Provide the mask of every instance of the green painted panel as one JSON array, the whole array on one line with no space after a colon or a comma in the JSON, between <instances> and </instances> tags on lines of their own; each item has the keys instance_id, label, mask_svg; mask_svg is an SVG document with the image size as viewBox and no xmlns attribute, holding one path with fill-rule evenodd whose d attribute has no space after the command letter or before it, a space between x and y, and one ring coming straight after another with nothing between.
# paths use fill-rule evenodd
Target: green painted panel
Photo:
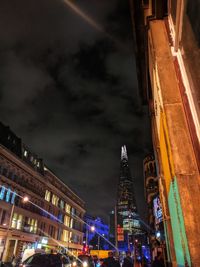
<instances>
[{"instance_id":1,"label":"green painted panel","mask_svg":"<svg viewBox=\"0 0 200 267\"><path fill-rule=\"evenodd\" d=\"M185 231L185 227L183 217L180 201L180 198L178 190L177 181L176 177L173 177L175 178L171 181L169 194L168 197L169 208L171 221L174 240L174 242L176 257L178 267L181 267L185 266L186 260L187 262L189 267L191 267L191 261L190 256L187 239Z\"/></svg>"},{"instance_id":2,"label":"green painted panel","mask_svg":"<svg viewBox=\"0 0 200 267\"><path fill-rule=\"evenodd\" d=\"M168 234L167 230L166 221L164 221L164 225L165 239L167 251L167 256L168 262L171 262L171 258L170 247Z\"/></svg>"}]
</instances>

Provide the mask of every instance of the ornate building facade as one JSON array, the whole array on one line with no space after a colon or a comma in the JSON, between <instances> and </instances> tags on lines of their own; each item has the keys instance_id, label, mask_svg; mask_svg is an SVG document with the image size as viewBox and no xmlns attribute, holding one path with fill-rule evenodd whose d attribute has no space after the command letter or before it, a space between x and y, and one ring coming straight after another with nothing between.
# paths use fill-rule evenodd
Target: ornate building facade
<instances>
[{"instance_id":1,"label":"ornate building facade","mask_svg":"<svg viewBox=\"0 0 200 267\"><path fill-rule=\"evenodd\" d=\"M167 254L167 261L173 266L200 266L200 241L199 243L200 229L199 225L200 217L200 211L196 207L200 199L200 176L199 172L200 160L200 111L199 107L200 99L199 89L200 75L200 52L199 31L200 19L197 14L200 9L200 1L184 0L130 0L132 16L134 36L136 45L137 62L139 78L139 84L141 92L144 97L144 102L148 103L151 117L153 146L158 168L159 186L160 197L162 202L164 226L166 234Z\"/></svg>"},{"instance_id":2,"label":"ornate building facade","mask_svg":"<svg viewBox=\"0 0 200 267\"><path fill-rule=\"evenodd\" d=\"M17 258L22 253L25 248L40 248L61 250L66 248L74 252L82 249L83 229L82 221L77 218L83 218L85 212L83 199L81 199L46 166L44 166L43 161L34 154L23 144L21 139L16 136L10 129L2 124L0 124L0 251L1 259L6 260L10 260L14 254ZM28 201L23 201L23 197L28 197Z\"/></svg>"}]
</instances>

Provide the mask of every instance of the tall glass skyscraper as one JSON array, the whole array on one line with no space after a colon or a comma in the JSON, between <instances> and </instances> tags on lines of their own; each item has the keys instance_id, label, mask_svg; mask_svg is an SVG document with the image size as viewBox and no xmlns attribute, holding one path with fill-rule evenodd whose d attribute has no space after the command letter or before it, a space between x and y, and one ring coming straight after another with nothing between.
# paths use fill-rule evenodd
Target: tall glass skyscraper
<instances>
[{"instance_id":1,"label":"tall glass skyscraper","mask_svg":"<svg viewBox=\"0 0 200 267\"><path fill-rule=\"evenodd\" d=\"M118 248L121 250L126 250L130 249L131 245L130 239L131 241L134 236L139 234L141 232L141 228L137 213L137 208L134 193L133 181L131 175L130 169L128 163L128 158L126 146L125 145L121 147L121 155L120 174L117 193L117 238Z\"/></svg>"}]
</instances>

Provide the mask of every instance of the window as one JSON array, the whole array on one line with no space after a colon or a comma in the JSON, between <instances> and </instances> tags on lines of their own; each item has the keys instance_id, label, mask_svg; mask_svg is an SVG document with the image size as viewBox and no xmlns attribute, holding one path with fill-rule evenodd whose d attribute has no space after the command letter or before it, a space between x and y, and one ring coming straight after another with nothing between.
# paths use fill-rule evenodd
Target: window
<instances>
[{"instance_id":1,"label":"window","mask_svg":"<svg viewBox=\"0 0 200 267\"><path fill-rule=\"evenodd\" d=\"M73 228L73 221L74 221L71 217L70 224L70 228Z\"/></svg>"},{"instance_id":2,"label":"window","mask_svg":"<svg viewBox=\"0 0 200 267\"><path fill-rule=\"evenodd\" d=\"M17 218L17 213L14 213L12 219L11 227L14 228L16 228Z\"/></svg>"},{"instance_id":3,"label":"window","mask_svg":"<svg viewBox=\"0 0 200 267\"><path fill-rule=\"evenodd\" d=\"M65 230L63 230L62 242L63 241L68 242L68 241L69 237L68 239L69 231Z\"/></svg>"},{"instance_id":4,"label":"window","mask_svg":"<svg viewBox=\"0 0 200 267\"><path fill-rule=\"evenodd\" d=\"M65 211L68 213L70 213L71 206L70 205L66 203L65 206Z\"/></svg>"},{"instance_id":5,"label":"window","mask_svg":"<svg viewBox=\"0 0 200 267\"><path fill-rule=\"evenodd\" d=\"M22 227L23 217L21 214L14 213L12 218L11 227L16 229L21 230Z\"/></svg>"},{"instance_id":6,"label":"window","mask_svg":"<svg viewBox=\"0 0 200 267\"><path fill-rule=\"evenodd\" d=\"M49 202L50 202L51 194L51 192L47 190L46 189L45 196L45 200Z\"/></svg>"},{"instance_id":7,"label":"window","mask_svg":"<svg viewBox=\"0 0 200 267\"><path fill-rule=\"evenodd\" d=\"M7 221L6 210L3 210L1 220L1 224L4 225L5 224L6 226Z\"/></svg>"},{"instance_id":8,"label":"window","mask_svg":"<svg viewBox=\"0 0 200 267\"><path fill-rule=\"evenodd\" d=\"M58 215L58 220L62 222L63 222L63 215L64 214L60 213Z\"/></svg>"},{"instance_id":9,"label":"window","mask_svg":"<svg viewBox=\"0 0 200 267\"><path fill-rule=\"evenodd\" d=\"M63 209L64 209L64 201L62 200L60 200L60 208Z\"/></svg>"},{"instance_id":10,"label":"window","mask_svg":"<svg viewBox=\"0 0 200 267\"><path fill-rule=\"evenodd\" d=\"M68 227L69 227L70 221L70 217L66 215L65 214L64 221L64 225Z\"/></svg>"},{"instance_id":11,"label":"window","mask_svg":"<svg viewBox=\"0 0 200 267\"><path fill-rule=\"evenodd\" d=\"M58 196L57 196L53 194L52 199L52 204L56 206L58 206L59 199Z\"/></svg>"},{"instance_id":12,"label":"window","mask_svg":"<svg viewBox=\"0 0 200 267\"><path fill-rule=\"evenodd\" d=\"M9 189L7 189L6 198L6 202L9 202L10 200L11 190Z\"/></svg>"},{"instance_id":13,"label":"window","mask_svg":"<svg viewBox=\"0 0 200 267\"><path fill-rule=\"evenodd\" d=\"M71 210L71 214L74 215L75 215L76 211L75 208L72 207Z\"/></svg>"},{"instance_id":14,"label":"window","mask_svg":"<svg viewBox=\"0 0 200 267\"><path fill-rule=\"evenodd\" d=\"M5 191L6 191L4 186L1 186L0 191L0 200L3 200L4 198Z\"/></svg>"},{"instance_id":15,"label":"window","mask_svg":"<svg viewBox=\"0 0 200 267\"><path fill-rule=\"evenodd\" d=\"M28 223L30 231L29 229L29 231L33 233L36 233L37 231L37 227L38 223L36 219L30 218L28 218Z\"/></svg>"},{"instance_id":16,"label":"window","mask_svg":"<svg viewBox=\"0 0 200 267\"><path fill-rule=\"evenodd\" d=\"M22 226L23 217L20 213L18 216L17 222L17 226L16 229L21 230Z\"/></svg>"},{"instance_id":17,"label":"window","mask_svg":"<svg viewBox=\"0 0 200 267\"><path fill-rule=\"evenodd\" d=\"M12 195L11 200L11 204L14 204L16 195L16 192L13 192Z\"/></svg>"},{"instance_id":18,"label":"window","mask_svg":"<svg viewBox=\"0 0 200 267\"><path fill-rule=\"evenodd\" d=\"M52 237L54 237L55 229L55 227L51 225L50 224L48 234Z\"/></svg>"}]
</instances>

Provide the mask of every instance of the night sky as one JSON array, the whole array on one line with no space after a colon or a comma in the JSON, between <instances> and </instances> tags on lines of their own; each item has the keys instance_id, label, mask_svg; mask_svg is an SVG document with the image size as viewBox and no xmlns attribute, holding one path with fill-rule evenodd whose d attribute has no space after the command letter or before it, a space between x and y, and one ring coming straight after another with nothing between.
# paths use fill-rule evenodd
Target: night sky
<instances>
[{"instance_id":1,"label":"night sky","mask_svg":"<svg viewBox=\"0 0 200 267\"><path fill-rule=\"evenodd\" d=\"M144 218L144 211L142 161L144 157L151 149L151 142L148 112L147 107L142 105L137 84L132 28L128 1L114 0L76 0L71 1L78 12L73 11L63 0L0 0L0 120L14 131L30 149L44 159L45 164L52 170L86 202L86 209L91 214L105 217L115 204L120 162L120 150L122 145L126 144L129 158L129 163L134 181L137 204L140 215ZM90 16L83 18L83 13Z\"/></svg>"}]
</instances>

